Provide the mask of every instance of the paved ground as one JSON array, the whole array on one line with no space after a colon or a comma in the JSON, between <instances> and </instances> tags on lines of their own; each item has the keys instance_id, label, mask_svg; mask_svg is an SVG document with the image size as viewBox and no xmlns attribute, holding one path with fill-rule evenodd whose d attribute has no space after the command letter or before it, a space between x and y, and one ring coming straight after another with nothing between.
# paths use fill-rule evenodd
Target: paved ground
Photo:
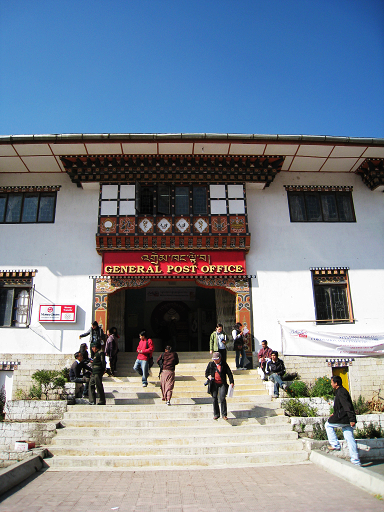
<instances>
[{"instance_id":1,"label":"paved ground","mask_svg":"<svg viewBox=\"0 0 384 512\"><path fill-rule=\"evenodd\" d=\"M115 510L119 512L134 511L147 512L178 511L193 512L237 512L263 510L270 512L351 512L360 511L369 512L384 511L384 502L311 464L216 470L211 469L175 471L123 472L57 472L45 471L31 478L22 486L3 496L0 505L0 512L104 512Z\"/></svg>"}]
</instances>

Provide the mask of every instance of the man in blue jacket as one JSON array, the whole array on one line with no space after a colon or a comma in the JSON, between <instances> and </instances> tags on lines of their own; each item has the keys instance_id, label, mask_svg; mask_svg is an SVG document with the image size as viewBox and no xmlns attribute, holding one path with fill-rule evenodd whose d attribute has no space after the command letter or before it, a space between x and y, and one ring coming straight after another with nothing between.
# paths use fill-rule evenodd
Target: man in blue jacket
<instances>
[{"instance_id":1,"label":"man in blue jacket","mask_svg":"<svg viewBox=\"0 0 384 512\"><path fill-rule=\"evenodd\" d=\"M352 401L349 393L342 385L342 380L340 376L333 376L331 379L331 385L335 391L334 412L325 424L325 427L329 443L328 449L331 451L338 451L341 449L339 441L335 433L335 428L342 428L344 438L347 442L349 450L351 461L354 465L361 466L356 443L353 432L356 422L356 417Z\"/></svg>"}]
</instances>

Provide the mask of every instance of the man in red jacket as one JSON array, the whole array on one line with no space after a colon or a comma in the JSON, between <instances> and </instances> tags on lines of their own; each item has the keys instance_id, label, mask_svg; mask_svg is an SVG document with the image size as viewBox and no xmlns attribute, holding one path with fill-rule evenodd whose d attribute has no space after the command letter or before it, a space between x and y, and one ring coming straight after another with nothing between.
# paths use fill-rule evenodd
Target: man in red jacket
<instances>
[{"instance_id":1,"label":"man in red jacket","mask_svg":"<svg viewBox=\"0 0 384 512\"><path fill-rule=\"evenodd\" d=\"M135 363L133 369L139 373L142 377L142 383L143 387L147 387L148 384L147 379L149 371L149 360L152 356L154 350L154 346L152 340L147 338L146 331L142 331L139 335L140 341L138 345L137 350L138 355Z\"/></svg>"}]
</instances>

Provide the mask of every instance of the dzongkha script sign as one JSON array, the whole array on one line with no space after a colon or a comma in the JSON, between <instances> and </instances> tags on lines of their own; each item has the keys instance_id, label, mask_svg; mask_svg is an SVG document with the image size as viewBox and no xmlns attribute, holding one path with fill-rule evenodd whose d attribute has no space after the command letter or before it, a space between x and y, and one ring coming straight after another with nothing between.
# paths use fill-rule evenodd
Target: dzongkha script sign
<instances>
[{"instance_id":1,"label":"dzongkha script sign","mask_svg":"<svg viewBox=\"0 0 384 512\"><path fill-rule=\"evenodd\" d=\"M39 322L63 322L76 323L76 315L77 305L54 305L50 304L48 305L40 305L39 312Z\"/></svg>"},{"instance_id":2,"label":"dzongkha script sign","mask_svg":"<svg viewBox=\"0 0 384 512\"><path fill-rule=\"evenodd\" d=\"M283 355L319 356L330 357L352 357L365 356L384 355L384 333L374 334L359 334L331 333L310 331L298 326L292 327L285 324L281 324L283 344Z\"/></svg>"},{"instance_id":3,"label":"dzongkha script sign","mask_svg":"<svg viewBox=\"0 0 384 512\"><path fill-rule=\"evenodd\" d=\"M103 258L102 271L103 275L120 276L180 276L205 276L209 275L234 276L241 276L246 274L244 251L187 251L169 252L146 251L130 252L107 252L103 253Z\"/></svg>"}]
</instances>

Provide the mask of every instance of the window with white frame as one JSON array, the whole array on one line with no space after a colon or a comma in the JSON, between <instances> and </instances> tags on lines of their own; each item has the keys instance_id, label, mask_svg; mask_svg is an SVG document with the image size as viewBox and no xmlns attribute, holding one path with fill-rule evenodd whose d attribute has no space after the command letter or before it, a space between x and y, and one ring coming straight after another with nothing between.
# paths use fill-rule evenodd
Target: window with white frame
<instances>
[{"instance_id":1,"label":"window with white frame","mask_svg":"<svg viewBox=\"0 0 384 512\"><path fill-rule=\"evenodd\" d=\"M20 279L14 278L0 278L0 327L28 327L30 320L30 316L32 301L32 294L33 290L32 285L32 278L24 278Z\"/></svg>"},{"instance_id":2,"label":"window with white frame","mask_svg":"<svg viewBox=\"0 0 384 512\"><path fill-rule=\"evenodd\" d=\"M239 214L245 214L245 202L243 185L236 185L238 184L228 185L221 184L219 185L210 185L210 194L211 214L214 215Z\"/></svg>"}]
</instances>

